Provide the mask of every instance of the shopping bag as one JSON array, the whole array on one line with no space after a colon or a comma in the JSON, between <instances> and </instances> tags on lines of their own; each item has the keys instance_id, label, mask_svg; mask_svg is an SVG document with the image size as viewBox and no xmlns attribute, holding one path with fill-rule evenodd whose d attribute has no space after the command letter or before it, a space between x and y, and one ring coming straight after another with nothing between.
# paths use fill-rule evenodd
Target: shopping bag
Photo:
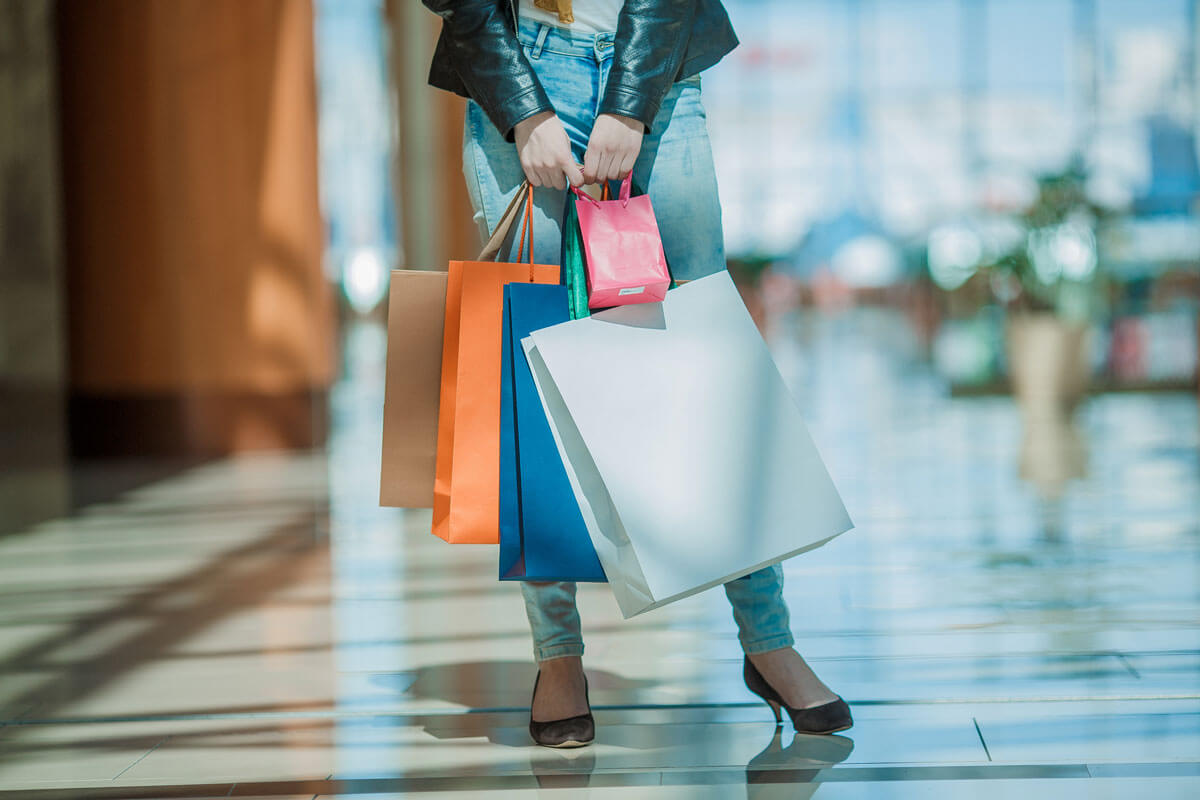
<instances>
[{"instance_id":1,"label":"shopping bag","mask_svg":"<svg viewBox=\"0 0 1200 800\"><path fill-rule=\"evenodd\" d=\"M520 341L535 330L569 320L567 287L511 283L504 287L503 351L501 397L499 578L505 580L574 581L605 581L605 577L585 525L535 387Z\"/></svg>"},{"instance_id":2,"label":"shopping bag","mask_svg":"<svg viewBox=\"0 0 1200 800\"><path fill-rule=\"evenodd\" d=\"M660 234L649 195L632 196L632 172L622 180L617 200L595 199L578 189L574 189L576 209L586 258L587 282L590 309L598 309L627 304L653 303L663 300L670 283L670 279Z\"/></svg>"},{"instance_id":3,"label":"shopping bag","mask_svg":"<svg viewBox=\"0 0 1200 800\"><path fill-rule=\"evenodd\" d=\"M560 257L561 283L568 288L568 300L570 319L578 319L589 315L584 250L575 203L568 198L564 205L563 217L561 226L562 238Z\"/></svg>"},{"instance_id":4,"label":"shopping bag","mask_svg":"<svg viewBox=\"0 0 1200 800\"><path fill-rule=\"evenodd\" d=\"M521 342L588 530L623 615L627 618L736 578L824 544L853 526L788 390L727 272L720 272L669 291L663 303L622 306L534 332Z\"/></svg>"},{"instance_id":5,"label":"shopping bag","mask_svg":"<svg viewBox=\"0 0 1200 800\"><path fill-rule=\"evenodd\" d=\"M392 270L390 277L380 487L380 505L430 509L434 504L435 478L447 295L448 272L428 270ZM523 185L515 195L480 254L478 261L494 260L527 202L527 185Z\"/></svg>"},{"instance_id":6,"label":"shopping bag","mask_svg":"<svg viewBox=\"0 0 1200 800\"><path fill-rule=\"evenodd\" d=\"M559 283L558 266L532 264L532 189L526 185L518 192L519 202L505 216L524 214L516 263L450 261L447 281L433 505L433 533L449 542L495 544L499 541L500 394L503 286L510 282ZM499 244L495 233L484 255L498 252ZM528 263L520 263L527 238L529 242Z\"/></svg>"},{"instance_id":7,"label":"shopping bag","mask_svg":"<svg viewBox=\"0 0 1200 800\"><path fill-rule=\"evenodd\" d=\"M416 508L432 507L433 503L447 273L432 271L393 270L390 277L380 491L380 505Z\"/></svg>"}]
</instances>

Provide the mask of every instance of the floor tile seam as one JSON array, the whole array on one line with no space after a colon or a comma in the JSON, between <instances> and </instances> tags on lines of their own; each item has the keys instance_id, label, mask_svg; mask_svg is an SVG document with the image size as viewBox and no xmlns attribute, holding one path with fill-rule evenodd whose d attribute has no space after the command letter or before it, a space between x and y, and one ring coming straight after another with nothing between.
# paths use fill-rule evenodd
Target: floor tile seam
<instances>
[{"instance_id":1,"label":"floor tile seam","mask_svg":"<svg viewBox=\"0 0 1200 800\"><path fill-rule=\"evenodd\" d=\"M1142 676L1140 673L1134 666L1128 657L1122 653L1117 653L1116 655L1121 664L1125 667L1134 678L1140 680Z\"/></svg>"},{"instance_id":2,"label":"floor tile seam","mask_svg":"<svg viewBox=\"0 0 1200 800\"><path fill-rule=\"evenodd\" d=\"M1028 766L1036 768L1064 766L1056 763L1041 764L1034 762L991 762L975 759L960 761L884 761L832 763L788 764L752 768L749 764L727 763L681 766L656 765L643 769L648 773L660 773L667 775L721 772L733 770L763 772L804 769L823 770L849 770L913 768L934 769L953 769L995 766L1016 767ZM461 776L475 778L494 776L512 777L530 775L529 765L484 765L486 772L464 772ZM623 766L596 766L585 773L591 775L618 775L642 771L642 768ZM405 775L377 775L366 777L334 774L327 781L390 780L405 780ZM543 767L539 765L539 775L577 775L581 773L567 765L560 767ZM600 747L605 746L603 742L596 742ZM417 779L428 776L412 776ZM296 780L310 780L305 777Z\"/></svg>"},{"instance_id":3,"label":"floor tile seam","mask_svg":"<svg viewBox=\"0 0 1200 800\"><path fill-rule=\"evenodd\" d=\"M797 769L817 771L811 783L891 783L948 780L1094 779L1126 777L1118 767L1127 767L1129 777L1139 777L1137 771L1149 765L1138 763L1111 765L1103 778L1094 778L1087 763L993 764L980 763L972 765L943 765L827 766L783 765L761 769L718 767L710 768L659 768L547 773L556 776L580 776L606 778L599 785L620 786L649 785L651 776L658 776L658 785L711 785L715 783L740 784L745 782L747 772L754 772L760 780L777 772L781 777L792 778ZM61 796L64 791L97 791L110 796L109 792L136 790L170 798L173 788L194 797L198 790L206 790L207 795L233 796L234 792L252 794L268 787L275 789L274 794L289 793L290 786L310 792L315 785L326 784L330 794L344 794L348 790L370 794L389 790L416 791L423 788L446 790L469 786L480 789L479 783L487 781L502 784L490 788L501 790L525 786L535 776L526 771L500 774L343 778L308 780L221 781L209 784L187 783L144 783L77 785L50 787L44 782L25 782L24 786L0 790L0 800ZM1170 777L1172 764L1155 763L1151 765L1165 768L1158 777ZM1175 769L1180 776L1190 776L1195 772ZM677 779L695 775L695 780L685 783ZM713 781L713 777L726 777L725 781ZM319 789L314 796L327 794ZM1199 762L1183 762L1194 767Z\"/></svg>"},{"instance_id":4,"label":"floor tile seam","mask_svg":"<svg viewBox=\"0 0 1200 800\"><path fill-rule=\"evenodd\" d=\"M146 758L155 751L172 737L171 734L163 737L144 753L117 773L111 780L115 781Z\"/></svg>"},{"instance_id":5,"label":"floor tile seam","mask_svg":"<svg viewBox=\"0 0 1200 800\"><path fill-rule=\"evenodd\" d=\"M1027 653L998 652L990 653L966 652L959 654L939 654L820 656L805 657L809 663L862 662L958 661L999 660L1018 661L1032 659L1040 660L1053 659L1071 660L1092 658L1099 659L1122 659L1127 653L1113 650L1091 651L1031 651ZM232 658L253 655L275 655L286 654L294 651L287 648L257 650L252 653L222 654L179 654L178 659L193 658L202 659L228 657ZM342 669L335 672L340 675L381 675L398 674L415 671L411 669ZM390 642L332 644L331 649L351 649L364 646L401 646ZM742 665L742 658L706 658L703 663L714 664ZM1149 651L1147 655L1200 655L1200 651ZM613 659L606 661L604 665L628 663L645 663L642 659Z\"/></svg>"},{"instance_id":6,"label":"floor tile seam","mask_svg":"<svg viewBox=\"0 0 1200 800\"><path fill-rule=\"evenodd\" d=\"M984 750L988 762L992 762L993 760L989 749L980 727L977 717L972 716L972 721L980 743Z\"/></svg>"},{"instance_id":7,"label":"floor tile seam","mask_svg":"<svg viewBox=\"0 0 1200 800\"><path fill-rule=\"evenodd\" d=\"M1200 656L1200 650L1122 651L1032 651L1026 652L966 652L951 654L940 654L813 656L806 659L813 663L827 663L846 662L850 663L926 661L949 662L967 660L1006 660L1017 661L1033 659L1042 660L1049 659L1060 660L1114 658L1118 659L1193 656ZM403 646L395 642L382 640L369 642L333 643L303 650L292 648L264 649L238 653L182 653L172 656L176 660L232 658L287 655L322 654L327 651L350 650L367 647L382 647ZM337 674L358 675L394 674L413 671L404 669L339 669ZM740 658L704 659L709 664L740 664ZM644 663L635 659L613 659L605 664Z\"/></svg>"},{"instance_id":8,"label":"floor tile seam","mask_svg":"<svg viewBox=\"0 0 1200 800\"><path fill-rule=\"evenodd\" d=\"M908 761L904 760L890 761L846 762L836 764L824 763L803 763L756 767L748 765L730 764L699 765L678 767L666 766L654 766L652 770L666 774L684 774L738 770L758 772L776 772L788 770L809 769L827 771L850 772L856 770L895 769L908 769L912 768L953 770L958 769L983 768L993 766L1042 768L1047 766L1058 767L1074 767L1080 765L1056 763L1044 764L1022 762L1004 763L973 759L960 761ZM630 768L612 767L597 767L588 774L630 772ZM578 774L569 770L552 774Z\"/></svg>"},{"instance_id":9,"label":"floor tile seam","mask_svg":"<svg viewBox=\"0 0 1200 800\"><path fill-rule=\"evenodd\" d=\"M894 776L887 781L928 780L924 777L910 778L901 776L915 771L932 774L938 780L951 773L975 772L981 780L989 778L990 774L1005 775L1013 773L1013 777L1034 777L1045 772L1078 772L1080 777L1090 774L1087 762L997 762L973 761L932 763L928 762L887 761L852 764L784 764L754 768L747 765L700 765L684 767L656 766L643 769L626 767L594 768L585 772L567 769L551 769L537 774L559 776L591 775L612 777L655 773L665 776L708 775L733 772L777 773L811 769L840 782L855 782L858 778L881 773ZM502 776L507 779L531 776L528 767L522 769L470 774L435 776L377 776L373 777L331 776L326 782L361 782L449 780L464 778L476 780ZM1115 762L1102 765L1114 773L1123 771L1131 773L1148 767L1185 774L1185 767L1200 767L1200 762Z\"/></svg>"},{"instance_id":10,"label":"floor tile seam","mask_svg":"<svg viewBox=\"0 0 1200 800\"><path fill-rule=\"evenodd\" d=\"M168 722L218 720L283 719L324 719L390 717L454 717L483 714L528 713L528 706L505 706L458 709L412 709L384 707L359 711L335 710L228 712L162 715L117 715L93 717L34 718L30 719L17 718L1 720L7 727L107 724L141 722ZM1047 703L1085 703L1179 701L1200 700L1200 693L1080 696L1021 696L966 698L886 699L847 700L851 706L874 707L908 707L925 706L936 707L986 705L1017 705ZM592 704L593 711L658 711L759 708L762 703L751 701L659 704Z\"/></svg>"},{"instance_id":11,"label":"floor tile seam","mask_svg":"<svg viewBox=\"0 0 1200 800\"><path fill-rule=\"evenodd\" d=\"M1126 653L1114 650L1073 651L1068 650L1054 651L1039 650L1026 652L966 652L951 654L858 655L842 656L806 656L806 661L829 663L835 662L910 661L1025 660L1031 659L1044 660L1070 660L1090 658L1103 659L1124 657ZM714 664L741 664L741 657L737 658L717 658L705 659L705 663ZM1157 651L1148 651L1148 655L1182 654L1187 655L1200 655L1200 651L1166 651L1161 653ZM628 660L616 659L615 663L626 661L630 663L643 663L632 659Z\"/></svg>"}]
</instances>

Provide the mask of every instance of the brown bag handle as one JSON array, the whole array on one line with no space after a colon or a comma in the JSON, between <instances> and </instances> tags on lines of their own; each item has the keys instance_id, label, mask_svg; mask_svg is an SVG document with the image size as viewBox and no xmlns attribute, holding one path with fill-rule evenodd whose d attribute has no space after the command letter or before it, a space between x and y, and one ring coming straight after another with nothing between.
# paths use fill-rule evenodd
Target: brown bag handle
<instances>
[{"instance_id":1,"label":"brown bag handle","mask_svg":"<svg viewBox=\"0 0 1200 800\"><path fill-rule=\"evenodd\" d=\"M532 188L527 181L523 181L479 254L478 261L494 261L498 256L504 241L508 236L514 224L524 208L525 214L521 233L522 251L525 232L529 229L530 245L529 261L532 265ZM521 252L519 251L517 260L521 261Z\"/></svg>"},{"instance_id":2,"label":"brown bag handle","mask_svg":"<svg viewBox=\"0 0 1200 800\"><path fill-rule=\"evenodd\" d=\"M516 262L521 263L527 232L529 242L528 261L530 268L530 282L534 282L533 263L533 221L532 186L525 193L525 215L521 230Z\"/></svg>"}]
</instances>

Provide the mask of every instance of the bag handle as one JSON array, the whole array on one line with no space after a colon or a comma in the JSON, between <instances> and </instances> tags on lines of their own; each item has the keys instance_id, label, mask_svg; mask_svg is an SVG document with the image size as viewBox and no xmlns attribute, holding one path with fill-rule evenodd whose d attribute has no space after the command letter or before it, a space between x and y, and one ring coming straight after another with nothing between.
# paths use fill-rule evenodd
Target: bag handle
<instances>
[{"instance_id":1,"label":"bag handle","mask_svg":"<svg viewBox=\"0 0 1200 800\"><path fill-rule=\"evenodd\" d=\"M521 229L516 262L521 263L526 237L528 231L529 248L528 252L529 274L529 282L534 283L533 258L533 207L532 198L533 194L532 186L528 186L525 195L525 214Z\"/></svg>"},{"instance_id":2,"label":"bag handle","mask_svg":"<svg viewBox=\"0 0 1200 800\"><path fill-rule=\"evenodd\" d=\"M527 181L523 181L499 220L476 260L481 261L493 261L497 259L504 242L511 231L513 226L524 209L525 215L522 222L521 239L521 249L518 253L517 262L521 260L523 253L523 244L526 230L529 231L530 246L529 250L530 282L533 282L532 209L532 188Z\"/></svg>"},{"instance_id":3,"label":"bag handle","mask_svg":"<svg viewBox=\"0 0 1200 800\"><path fill-rule=\"evenodd\" d=\"M576 196L593 204L598 206L598 203L611 200L609 185L608 180L602 183L601 197L597 200L577 187L571 187ZM623 208L628 206L629 201L632 194L632 170L622 181L618 196Z\"/></svg>"}]
</instances>

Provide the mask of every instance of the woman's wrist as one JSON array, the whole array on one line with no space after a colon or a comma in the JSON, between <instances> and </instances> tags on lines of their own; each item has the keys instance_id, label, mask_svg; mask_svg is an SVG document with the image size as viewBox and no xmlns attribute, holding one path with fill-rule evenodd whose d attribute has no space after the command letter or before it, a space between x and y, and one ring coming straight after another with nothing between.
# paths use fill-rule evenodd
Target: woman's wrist
<instances>
[{"instance_id":1,"label":"woman's wrist","mask_svg":"<svg viewBox=\"0 0 1200 800\"><path fill-rule=\"evenodd\" d=\"M640 151L644 130L642 123L636 119L617 114L604 113L597 116L592 131L585 156L583 173L585 182L592 183L620 179L626 176L632 170Z\"/></svg>"},{"instance_id":2,"label":"woman's wrist","mask_svg":"<svg viewBox=\"0 0 1200 800\"><path fill-rule=\"evenodd\" d=\"M527 141L531 131L543 122L554 115L553 111L548 110L536 113L517 122L514 126L514 138L519 147L522 141Z\"/></svg>"},{"instance_id":3,"label":"woman's wrist","mask_svg":"<svg viewBox=\"0 0 1200 800\"><path fill-rule=\"evenodd\" d=\"M568 183L577 186L582 184L583 176L575 161L569 139L561 122L553 111L544 111L520 121L514 128L514 137L521 165L527 179L533 186L551 186L557 189L564 189Z\"/></svg>"}]
</instances>

